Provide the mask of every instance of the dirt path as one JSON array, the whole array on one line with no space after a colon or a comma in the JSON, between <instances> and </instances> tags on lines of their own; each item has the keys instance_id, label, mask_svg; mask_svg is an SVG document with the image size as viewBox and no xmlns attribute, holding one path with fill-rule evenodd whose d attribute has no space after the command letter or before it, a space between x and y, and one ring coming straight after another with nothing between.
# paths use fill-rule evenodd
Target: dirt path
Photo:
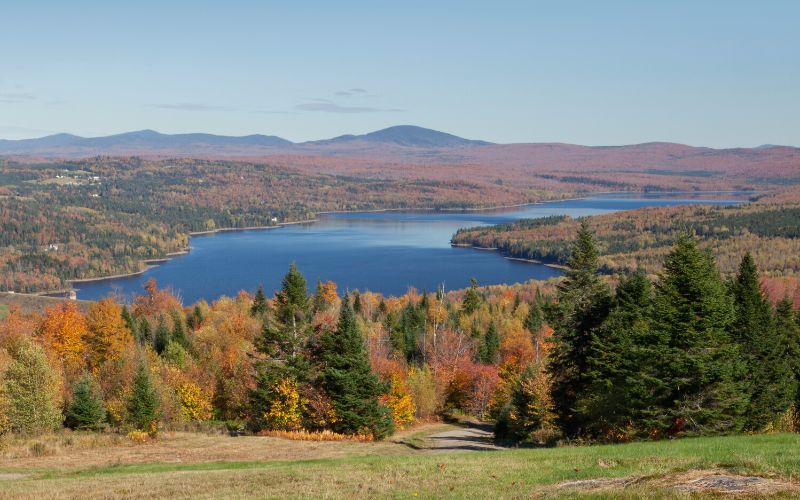
<instances>
[{"instance_id":1,"label":"dirt path","mask_svg":"<svg viewBox=\"0 0 800 500\"><path fill-rule=\"evenodd\" d=\"M491 424L475 423L471 423L462 427L431 435L426 438L429 449L438 452L467 451L486 451L499 450L503 448L494 444L493 439L493 428Z\"/></svg>"}]
</instances>

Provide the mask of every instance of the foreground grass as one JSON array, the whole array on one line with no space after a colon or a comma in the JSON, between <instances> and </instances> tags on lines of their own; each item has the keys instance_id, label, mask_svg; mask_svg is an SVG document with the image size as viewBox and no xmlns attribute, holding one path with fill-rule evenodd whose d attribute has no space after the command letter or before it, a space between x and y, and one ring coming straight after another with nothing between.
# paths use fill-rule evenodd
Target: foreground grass
<instances>
[{"instance_id":1,"label":"foreground grass","mask_svg":"<svg viewBox=\"0 0 800 500\"><path fill-rule=\"evenodd\" d=\"M522 497L548 495L558 492L546 488L561 481L610 477L657 476L695 469L723 469L733 473L780 477L790 480L800 473L800 436L791 434L690 439L605 446L437 454L425 452L403 452L399 454L369 454L369 447L351 450L354 454L325 458L297 460L241 460L187 463L123 463L107 465L57 467L1 468L0 497L61 498L79 497L114 498L190 497L195 498L248 497L443 497ZM603 498L623 493L627 497L679 496L674 490L641 486L618 491L600 491L592 494ZM263 446L276 445L275 440L265 438ZM379 447L394 446L408 450L406 446L378 444ZM219 437L221 441L239 439Z\"/></svg>"}]
</instances>

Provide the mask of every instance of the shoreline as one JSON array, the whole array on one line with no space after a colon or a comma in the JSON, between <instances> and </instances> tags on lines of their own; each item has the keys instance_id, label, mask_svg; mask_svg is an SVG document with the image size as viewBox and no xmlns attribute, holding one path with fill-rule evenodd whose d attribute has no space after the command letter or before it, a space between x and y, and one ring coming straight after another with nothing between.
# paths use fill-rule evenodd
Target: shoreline
<instances>
[{"instance_id":1,"label":"shoreline","mask_svg":"<svg viewBox=\"0 0 800 500\"><path fill-rule=\"evenodd\" d=\"M317 212L318 215L357 213L372 213L409 211L430 212L446 212L450 213L465 212L476 212L509 209L569 201L577 201L605 195L669 195L692 194L696 195L707 194L752 194L746 191L673 192L652 192L648 193L639 191L604 191L600 192L574 193L578 196L571 195L561 198L553 198L537 201L506 205L501 205L486 207L439 209L427 207L410 207L363 210L334 210ZM164 258L150 259L140 261L146 265L144 269L138 271L92 278L85 278L66 280L67 291L77 291L73 284L96 282L138 276L174 258L190 253L191 247L183 250L167 253ZM232 227L224 227L211 230L190 232L186 234L190 237L207 235L225 232L278 229L285 226L308 224L318 222L319 218L278 223L274 225L264 226L253 226L240 228ZM503 257L512 260L525 261L563 270L564 266L557 264L549 264L505 255L500 252ZM477 247L467 244L450 244L454 247L471 248L478 250L491 251L498 251L498 248L489 248ZM65 290L59 290L55 292L47 291L35 292L39 294L58 293Z\"/></svg>"},{"instance_id":2,"label":"shoreline","mask_svg":"<svg viewBox=\"0 0 800 500\"><path fill-rule=\"evenodd\" d=\"M535 264L560 270L565 270L567 266L555 263L547 263L539 260L510 256L498 248L494 247L479 247L471 245L467 243L451 243L450 246L454 248L466 248L483 251L493 251L498 253L499 255L508 260L517 261L531 264Z\"/></svg>"}]
</instances>

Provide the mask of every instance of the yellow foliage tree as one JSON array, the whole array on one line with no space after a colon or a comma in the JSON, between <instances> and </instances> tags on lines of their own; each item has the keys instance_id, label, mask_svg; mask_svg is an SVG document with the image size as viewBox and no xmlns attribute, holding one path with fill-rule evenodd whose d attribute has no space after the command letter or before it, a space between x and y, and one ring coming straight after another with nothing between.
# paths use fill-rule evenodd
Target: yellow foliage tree
<instances>
[{"instance_id":1,"label":"yellow foliage tree","mask_svg":"<svg viewBox=\"0 0 800 500\"><path fill-rule=\"evenodd\" d=\"M196 384L192 382L185 382L177 386L177 392L180 400L182 415L185 420L190 421L202 421L209 420L212 415L212 410L211 397Z\"/></svg>"},{"instance_id":2,"label":"yellow foliage tree","mask_svg":"<svg viewBox=\"0 0 800 500\"><path fill-rule=\"evenodd\" d=\"M391 387L389 393L382 397L382 403L390 409L394 423L396 428L401 430L413 423L416 410L415 404L406 384L400 376L395 374L391 378Z\"/></svg>"},{"instance_id":3,"label":"yellow foliage tree","mask_svg":"<svg viewBox=\"0 0 800 500\"><path fill-rule=\"evenodd\" d=\"M64 302L56 306L46 309L38 330L38 335L41 340L57 357L71 365L76 366L82 363L85 352L85 346L84 339L87 332L86 322L83 315L78 309L76 304L72 302Z\"/></svg>"},{"instance_id":4,"label":"yellow foliage tree","mask_svg":"<svg viewBox=\"0 0 800 500\"><path fill-rule=\"evenodd\" d=\"M88 353L88 360L90 368L94 371L107 362L119 359L124 351L132 346L132 335L122 317L122 309L111 297L91 304L87 317L87 333L85 340Z\"/></svg>"},{"instance_id":5,"label":"yellow foliage tree","mask_svg":"<svg viewBox=\"0 0 800 500\"><path fill-rule=\"evenodd\" d=\"M296 383L292 379L286 378L279 381L274 389L275 397L268 411L264 416L265 423L267 428L275 430L300 430L302 427L302 411L304 404L300 396Z\"/></svg>"}]
</instances>

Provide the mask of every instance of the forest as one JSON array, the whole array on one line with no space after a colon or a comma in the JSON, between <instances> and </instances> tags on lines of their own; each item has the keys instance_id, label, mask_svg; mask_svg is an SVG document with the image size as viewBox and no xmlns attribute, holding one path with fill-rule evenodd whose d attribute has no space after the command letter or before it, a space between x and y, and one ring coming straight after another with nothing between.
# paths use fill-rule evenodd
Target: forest
<instances>
[{"instance_id":1,"label":"forest","mask_svg":"<svg viewBox=\"0 0 800 500\"><path fill-rule=\"evenodd\" d=\"M497 441L535 446L588 442L619 442L689 436L796 430L800 373L800 316L789 298L770 301L761 286L755 258L745 251L733 275L724 280L714 257L687 231L669 247L655 280L641 270L624 272L613 281L602 274L600 245L589 221L583 220L570 240L565 277L546 282L482 287L475 281L467 290L428 293L411 290L398 298L356 291L340 295L334 282L309 284L293 264L272 298L261 290L186 306L151 280L131 304L119 304L112 296L82 308L68 300L39 312L25 313L12 306L0 324L0 435L35 435L66 427L124 433L137 442L156 439L162 430L222 426L230 432L312 439L380 440L413 423L466 413L494 423Z\"/></svg>"},{"instance_id":2,"label":"forest","mask_svg":"<svg viewBox=\"0 0 800 500\"><path fill-rule=\"evenodd\" d=\"M713 252L722 273L727 276L735 272L742 254L749 251L765 277L792 277L800 271L800 206L795 202L775 202L771 197L751 203L729 206L691 206L651 207L618 213L588 217L588 222L597 236L597 244L600 251L599 265L602 272L609 274L634 271L640 268L652 276L662 269L665 256L680 237L688 231L698 237L700 246ZM525 220L493 226L461 229L452 238L452 244L496 249L509 257L533 260L565 266L570 256L570 242L582 220L565 217L548 217L543 219Z\"/></svg>"}]
</instances>

